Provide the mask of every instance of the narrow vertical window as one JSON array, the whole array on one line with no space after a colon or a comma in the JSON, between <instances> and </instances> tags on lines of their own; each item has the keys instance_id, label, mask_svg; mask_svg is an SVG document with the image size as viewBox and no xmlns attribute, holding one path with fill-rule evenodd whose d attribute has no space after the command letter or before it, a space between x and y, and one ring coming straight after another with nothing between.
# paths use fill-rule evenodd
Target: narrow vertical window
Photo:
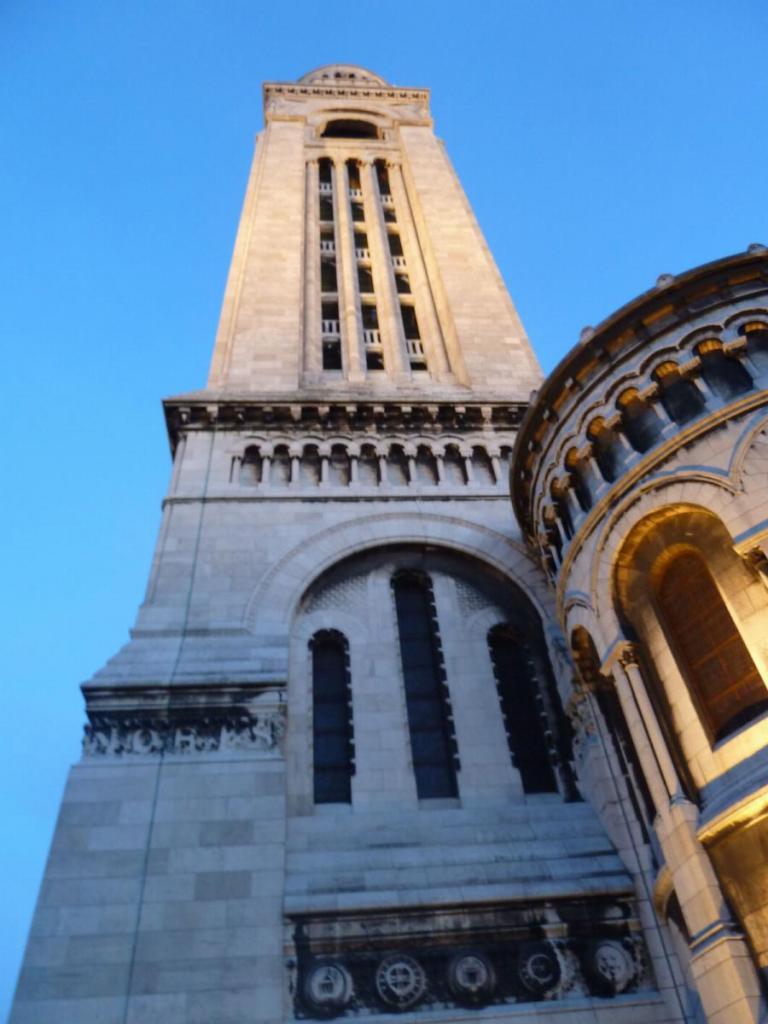
<instances>
[{"instance_id":1,"label":"narrow vertical window","mask_svg":"<svg viewBox=\"0 0 768 1024\"><path fill-rule=\"evenodd\" d=\"M525 793L557 792L557 788L548 750L545 722L535 667L524 638L508 626L502 625L493 628L487 637L512 761L519 772Z\"/></svg>"},{"instance_id":2,"label":"narrow vertical window","mask_svg":"<svg viewBox=\"0 0 768 1024\"><path fill-rule=\"evenodd\" d=\"M681 664L682 672L712 739L718 740L768 709L768 691L704 561L695 551L684 551L670 561L656 583L656 595L663 625Z\"/></svg>"},{"instance_id":3,"label":"narrow vertical window","mask_svg":"<svg viewBox=\"0 0 768 1024\"><path fill-rule=\"evenodd\" d=\"M456 768L457 755L430 579L422 574L405 572L395 576L393 580L409 729L417 792L419 799L457 796Z\"/></svg>"},{"instance_id":4,"label":"narrow vertical window","mask_svg":"<svg viewBox=\"0 0 768 1024\"><path fill-rule=\"evenodd\" d=\"M320 221L320 279L321 301L321 340L322 366L323 370L339 371L343 369L338 295L338 282L335 229L334 225L333 180L331 160L324 158L319 161Z\"/></svg>"},{"instance_id":5,"label":"narrow vertical window","mask_svg":"<svg viewBox=\"0 0 768 1024\"><path fill-rule=\"evenodd\" d=\"M413 306L401 302L400 307L407 352L411 368L417 370L423 370L427 369L424 351L415 309Z\"/></svg>"},{"instance_id":6,"label":"narrow vertical window","mask_svg":"<svg viewBox=\"0 0 768 1024\"><path fill-rule=\"evenodd\" d=\"M371 370L384 370L383 349L376 304L369 301L362 304L361 311L364 343L366 358L366 369Z\"/></svg>"},{"instance_id":7,"label":"narrow vertical window","mask_svg":"<svg viewBox=\"0 0 768 1024\"><path fill-rule=\"evenodd\" d=\"M257 485L262 481L263 461L259 448L256 446L250 446L246 448L241 461L239 479L241 484L246 485Z\"/></svg>"},{"instance_id":8,"label":"narrow vertical window","mask_svg":"<svg viewBox=\"0 0 768 1024\"><path fill-rule=\"evenodd\" d=\"M348 649L346 640L342 634L334 630L321 630L310 641L312 665L313 711L314 803L351 803L351 778L354 771L354 753Z\"/></svg>"}]
</instances>

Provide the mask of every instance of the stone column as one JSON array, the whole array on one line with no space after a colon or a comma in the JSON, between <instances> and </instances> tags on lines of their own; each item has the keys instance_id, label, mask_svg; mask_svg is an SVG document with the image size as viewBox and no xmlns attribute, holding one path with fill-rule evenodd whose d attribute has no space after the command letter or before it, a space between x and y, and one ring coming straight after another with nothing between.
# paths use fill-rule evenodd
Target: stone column
<instances>
[{"instance_id":1,"label":"stone column","mask_svg":"<svg viewBox=\"0 0 768 1024\"><path fill-rule=\"evenodd\" d=\"M646 690L633 647L627 646L620 657L617 689L659 812L655 827L691 939L690 943L691 965L708 1024L757 1024L765 1013L756 972L746 942L732 919L712 864L697 834L699 809L682 795L676 772Z\"/></svg>"},{"instance_id":2,"label":"stone column","mask_svg":"<svg viewBox=\"0 0 768 1024\"><path fill-rule=\"evenodd\" d=\"M471 449L462 449L461 452L464 462L467 484L470 485L474 482L474 475L472 461L472 453Z\"/></svg>"},{"instance_id":3,"label":"stone column","mask_svg":"<svg viewBox=\"0 0 768 1024\"><path fill-rule=\"evenodd\" d=\"M593 504L597 501L597 492L605 486L610 486L599 467L596 460L592 443L588 443L581 455L581 461L584 468L584 475L592 498Z\"/></svg>"},{"instance_id":4,"label":"stone column","mask_svg":"<svg viewBox=\"0 0 768 1024\"><path fill-rule=\"evenodd\" d=\"M406 377L411 373L406 352L405 338L385 224L379 196L378 184L371 157L361 161L361 183L369 248L371 252L375 295L384 352L385 369L393 376Z\"/></svg>"},{"instance_id":5,"label":"stone column","mask_svg":"<svg viewBox=\"0 0 768 1024\"><path fill-rule=\"evenodd\" d=\"M365 362L361 320L358 307L356 259L354 249L354 226L350 215L348 173L345 160L340 157L333 157L334 201L336 232L336 261L339 298L340 325L345 356L345 366L349 380L362 381L365 377Z\"/></svg>"},{"instance_id":6,"label":"stone column","mask_svg":"<svg viewBox=\"0 0 768 1024\"><path fill-rule=\"evenodd\" d=\"M562 492L570 513L571 519L575 532L577 527L576 524L585 514L574 492L572 482L568 479Z\"/></svg>"},{"instance_id":7,"label":"stone column","mask_svg":"<svg viewBox=\"0 0 768 1024\"><path fill-rule=\"evenodd\" d=\"M636 650L633 645L626 645L619 657L618 672L625 682L637 708L644 727L645 742L653 756L655 767L664 787L664 798L656 806L663 807L671 797L681 792L681 787L672 758L667 748L663 732L647 692L645 681L640 671ZM654 767L650 763L646 766L646 771ZM641 736L636 738L636 742L643 740Z\"/></svg>"},{"instance_id":8,"label":"stone column","mask_svg":"<svg viewBox=\"0 0 768 1024\"><path fill-rule=\"evenodd\" d=\"M265 486L270 486L270 478L272 452L268 453L262 453L262 473L261 484Z\"/></svg>"},{"instance_id":9,"label":"stone column","mask_svg":"<svg viewBox=\"0 0 768 1024\"><path fill-rule=\"evenodd\" d=\"M306 167L305 238L304 313L304 334L303 371L313 377L319 375L322 370L321 301L320 279L319 177L318 162L315 158L307 162Z\"/></svg>"},{"instance_id":10,"label":"stone column","mask_svg":"<svg viewBox=\"0 0 768 1024\"><path fill-rule=\"evenodd\" d=\"M390 186L396 211L397 223L406 259L407 271L415 305L429 370L438 378L452 377L451 371L422 255L421 248L411 212L400 163L387 161Z\"/></svg>"},{"instance_id":11,"label":"stone column","mask_svg":"<svg viewBox=\"0 0 768 1024\"><path fill-rule=\"evenodd\" d=\"M561 550L565 550L570 540L566 537L563 526L554 506L549 505L544 508L544 521L546 525L554 529L560 541ZM561 557L557 560L561 561Z\"/></svg>"},{"instance_id":12,"label":"stone column","mask_svg":"<svg viewBox=\"0 0 768 1024\"><path fill-rule=\"evenodd\" d=\"M291 467L290 487L296 488L300 486L300 463L301 451L299 448L291 447L290 451Z\"/></svg>"}]
</instances>

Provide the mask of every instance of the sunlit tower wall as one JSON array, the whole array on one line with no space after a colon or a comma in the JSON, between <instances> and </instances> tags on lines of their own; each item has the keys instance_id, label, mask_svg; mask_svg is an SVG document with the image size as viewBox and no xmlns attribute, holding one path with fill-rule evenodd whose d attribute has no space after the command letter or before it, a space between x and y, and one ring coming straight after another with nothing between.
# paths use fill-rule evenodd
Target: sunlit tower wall
<instances>
[{"instance_id":1,"label":"sunlit tower wall","mask_svg":"<svg viewBox=\"0 0 768 1024\"><path fill-rule=\"evenodd\" d=\"M516 431L540 374L519 319L432 123L427 90L395 87L362 68L338 65L264 88L264 111L206 388L165 401L173 468L146 595L127 645L83 687L87 716L83 754L67 785L11 1019L14 1024L259 1024L332 1017L377 1019L401 1011L452 1022L487 1007L499 1021L526 1021L543 1006L560 1020L616 1024L682 1020L674 970L648 900L613 845L575 773L560 696L571 672L543 574L510 517L506 484Z\"/></svg>"},{"instance_id":2,"label":"sunlit tower wall","mask_svg":"<svg viewBox=\"0 0 768 1024\"><path fill-rule=\"evenodd\" d=\"M594 328L585 329L579 345L554 369L529 411L517 439L512 478L516 514L552 583L559 620L577 666L577 683L565 699L574 710L583 776L601 771L606 757L623 779L624 821L639 861L636 869L671 937L686 975L691 1011L713 1024L746 1024L765 1020L765 978L768 967L768 385L768 249L754 244L748 251L678 275L662 275L655 286Z\"/></svg>"}]
</instances>

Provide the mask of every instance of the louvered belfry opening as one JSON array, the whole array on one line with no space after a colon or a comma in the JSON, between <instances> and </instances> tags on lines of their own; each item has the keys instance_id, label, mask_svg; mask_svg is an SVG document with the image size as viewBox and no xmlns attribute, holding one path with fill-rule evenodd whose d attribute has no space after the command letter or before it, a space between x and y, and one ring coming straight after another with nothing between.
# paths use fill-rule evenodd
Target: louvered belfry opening
<instances>
[{"instance_id":1,"label":"louvered belfry opening","mask_svg":"<svg viewBox=\"0 0 768 1024\"><path fill-rule=\"evenodd\" d=\"M337 630L322 630L314 635L310 643L312 662L314 788L314 803L351 803L351 780L354 770L354 752L348 648L345 637Z\"/></svg>"},{"instance_id":2,"label":"louvered belfry opening","mask_svg":"<svg viewBox=\"0 0 768 1024\"><path fill-rule=\"evenodd\" d=\"M405 572L396 574L392 582L394 592L412 755L418 798L457 797L456 763L457 755L431 583L424 573Z\"/></svg>"},{"instance_id":3,"label":"louvered belfry opening","mask_svg":"<svg viewBox=\"0 0 768 1024\"><path fill-rule=\"evenodd\" d=\"M702 557L693 551L684 551L673 558L665 568L657 584L656 595L662 618L674 651L680 661L684 676L712 739L718 740L768 709L768 691Z\"/></svg>"}]
</instances>

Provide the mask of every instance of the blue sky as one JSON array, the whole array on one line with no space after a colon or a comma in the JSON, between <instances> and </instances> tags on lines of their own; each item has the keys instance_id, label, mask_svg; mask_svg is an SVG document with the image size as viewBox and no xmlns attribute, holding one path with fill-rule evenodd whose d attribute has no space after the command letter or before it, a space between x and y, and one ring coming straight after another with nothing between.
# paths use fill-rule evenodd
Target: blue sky
<instances>
[{"instance_id":1,"label":"blue sky","mask_svg":"<svg viewBox=\"0 0 768 1024\"><path fill-rule=\"evenodd\" d=\"M3 810L2 877L15 880L4 891L0 951L0 1018L8 1005L68 765L77 758L83 714L78 686L125 641L146 580L170 463L159 398L203 385L256 131L261 127L261 81L294 79L315 66L336 61L363 63L396 84L431 87L435 120L545 369L552 368L581 331L670 273L768 241L766 198L768 5L762 0L533 0L461 4L449 2L265 3L241 0L154 2L4 0L0 7L0 220L2 224L0 328L7 381L3 459L4 622L4 736L0 777Z\"/></svg>"}]
</instances>

